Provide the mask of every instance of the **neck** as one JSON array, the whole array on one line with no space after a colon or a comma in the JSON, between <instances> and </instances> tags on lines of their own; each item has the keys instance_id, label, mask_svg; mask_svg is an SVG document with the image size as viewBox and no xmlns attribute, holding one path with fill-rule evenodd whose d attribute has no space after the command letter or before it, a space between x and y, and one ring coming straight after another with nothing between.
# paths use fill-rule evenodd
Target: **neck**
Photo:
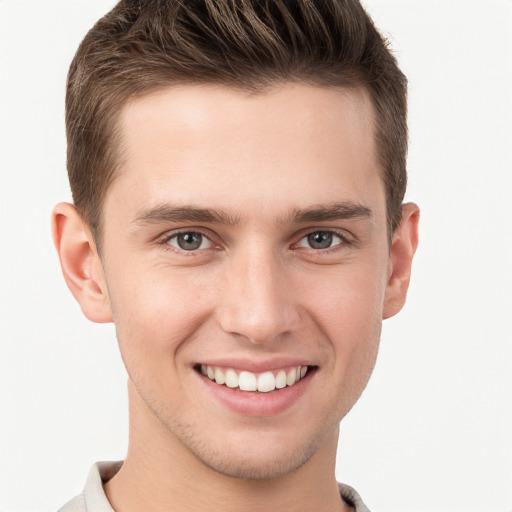
<instances>
[{"instance_id":1,"label":"neck","mask_svg":"<svg viewBox=\"0 0 512 512\"><path fill-rule=\"evenodd\" d=\"M280 477L269 479L253 480L230 477L211 469L193 454L148 410L146 405L135 391L130 389L130 436L128 453L122 468L104 487L109 500L116 512L133 512L143 510L155 512L188 512L215 508L224 512L247 510L254 512L268 512L268 510L345 512L352 509L342 501L338 491L334 472L338 432L334 431L311 459L298 469Z\"/></svg>"}]
</instances>

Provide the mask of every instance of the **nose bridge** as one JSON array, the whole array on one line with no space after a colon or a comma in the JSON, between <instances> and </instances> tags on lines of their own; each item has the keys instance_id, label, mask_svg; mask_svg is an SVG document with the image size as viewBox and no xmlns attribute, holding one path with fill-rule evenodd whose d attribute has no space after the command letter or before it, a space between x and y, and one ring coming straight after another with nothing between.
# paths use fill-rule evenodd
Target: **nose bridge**
<instances>
[{"instance_id":1,"label":"nose bridge","mask_svg":"<svg viewBox=\"0 0 512 512\"><path fill-rule=\"evenodd\" d=\"M224 331L242 336L254 343L265 344L295 329L299 318L297 307L292 298L291 287L283 262L275 253L273 249L260 244L239 250L231 259L229 271L223 291L222 303L220 309L220 322Z\"/></svg>"}]
</instances>

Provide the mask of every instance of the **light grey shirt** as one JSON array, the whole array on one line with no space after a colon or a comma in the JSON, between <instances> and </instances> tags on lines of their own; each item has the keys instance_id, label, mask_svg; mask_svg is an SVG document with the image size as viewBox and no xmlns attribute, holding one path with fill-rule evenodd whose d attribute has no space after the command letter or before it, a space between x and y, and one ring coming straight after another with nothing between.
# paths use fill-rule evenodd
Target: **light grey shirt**
<instances>
[{"instance_id":1,"label":"light grey shirt","mask_svg":"<svg viewBox=\"0 0 512 512\"><path fill-rule=\"evenodd\" d=\"M122 462L99 462L93 465L89 473L84 490L82 493L74 498L61 508L58 512L114 512L105 494L102 483L107 481L115 475L122 465ZM355 508L355 512L370 512L356 491L351 487L347 485L338 483L340 494L344 501Z\"/></svg>"}]
</instances>

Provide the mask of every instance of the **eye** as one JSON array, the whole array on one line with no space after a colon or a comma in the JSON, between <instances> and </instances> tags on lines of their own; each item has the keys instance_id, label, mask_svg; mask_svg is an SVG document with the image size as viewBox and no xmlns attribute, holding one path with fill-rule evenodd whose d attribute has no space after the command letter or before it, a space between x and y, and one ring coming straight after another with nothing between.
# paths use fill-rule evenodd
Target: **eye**
<instances>
[{"instance_id":1,"label":"eye","mask_svg":"<svg viewBox=\"0 0 512 512\"><path fill-rule=\"evenodd\" d=\"M331 231L316 231L307 235L301 239L297 245L299 247L303 247L315 249L319 250L326 249L342 244L344 241L342 237Z\"/></svg>"},{"instance_id":2,"label":"eye","mask_svg":"<svg viewBox=\"0 0 512 512\"><path fill-rule=\"evenodd\" d=\"M213 244L206 236L199 232L190 231L192 232L184 232L176 233L171 236L167 239L166 243L178 249L185 251L193 251L211 248Z\"/></svg>"}]
</instances>

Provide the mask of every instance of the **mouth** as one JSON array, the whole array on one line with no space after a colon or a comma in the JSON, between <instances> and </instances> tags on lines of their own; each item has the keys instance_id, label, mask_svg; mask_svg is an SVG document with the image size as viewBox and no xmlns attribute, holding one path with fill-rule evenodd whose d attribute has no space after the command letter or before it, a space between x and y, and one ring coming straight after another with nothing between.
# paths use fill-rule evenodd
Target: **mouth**
<instances>
[{"instance_id":1,"label":"mouth","mask_svg":"<svg viewBox=\"0 0 512 512\"><path fill-rule=\"evenodd\" d=\"M217 385L240 391L251 392L268 393L278 390L294 386L312 372L316 368L311 366L303 365L282 368L258 373L226 367L213 366L204 364L197 364L195 370Z\"/></svg>"}]
</instances>

